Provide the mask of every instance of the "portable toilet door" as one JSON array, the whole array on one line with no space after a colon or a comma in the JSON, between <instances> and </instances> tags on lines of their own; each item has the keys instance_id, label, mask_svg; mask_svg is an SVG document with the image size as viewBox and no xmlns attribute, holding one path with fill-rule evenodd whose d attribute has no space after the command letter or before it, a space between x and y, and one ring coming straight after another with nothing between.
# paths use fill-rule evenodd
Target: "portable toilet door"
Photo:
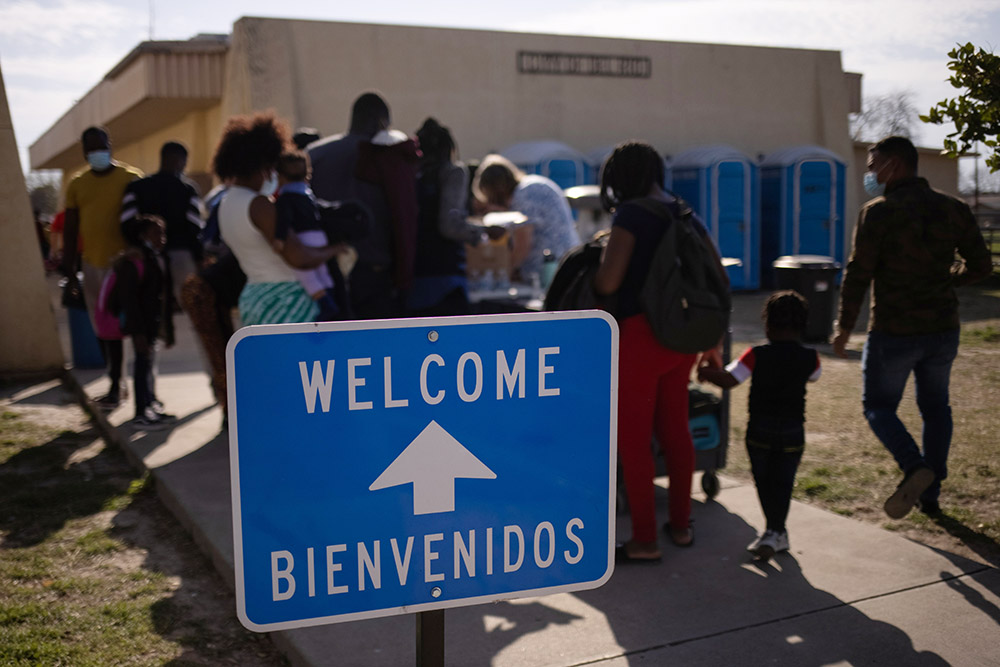
<instances>
[{"instance_id":1,"label":"portable toilet door","mask_svg":"<svg viewBox=\"0 0 1000 667\"><path fill-rule=\"evenodd\" d=\"M805 254L831 257L843 265L844 254L845 162L826 148L815 146L798 146L777 151L767 156L761 163L762 192L763 262L768 284L774 284L770 263L780 256Z\"/></svg>"},{"instance_id":2,"label":"portable toilet door","mask_svg":"<svg viewBox=\"0 0 1000 667\"><path fill-rule=\"evenodd\" d=\"M585 179L587 184L592 184L599 185L602 167L607 158L611 155L615 147L612 145L605 145L589 151L585 154L587 162Z\"/></svg>"},{"instance_id":3,"label":"portable toilet door","mask_svg":"<svg viewBox=\"0 0 1000 667\"><path fill-rule=\"evenodd\" d=\"M760 243L758 170L753 161L742 153L728 146L709 146L687 150L673 157L671 167L672 190L689 203L702 219L718 246L723 258L740 260L727 268L733 290L752 290L760 287Z\"/></svg>"},{"instance_id":4,"label":"portable toilet door","mask_svg":"<svg viewBox=\"0 0 1000 667\"><path fill-rule=\"evenodd\" d=\"M525 172L531 174L538 174L551 179L562 189L584 184L587 177L587 158L580 152L561 142L549 140L520 142L503 149L500 153Z\"/></svg>"}]
</instances>

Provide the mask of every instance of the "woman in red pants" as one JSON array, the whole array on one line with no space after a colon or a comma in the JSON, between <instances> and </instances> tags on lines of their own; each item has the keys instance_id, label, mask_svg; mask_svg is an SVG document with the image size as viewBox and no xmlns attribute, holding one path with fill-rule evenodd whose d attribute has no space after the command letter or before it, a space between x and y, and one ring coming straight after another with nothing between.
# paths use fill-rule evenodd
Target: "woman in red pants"
<instances>
[{"instance_id":1,"label":"woman in red pants","mask_svg":"<svg viewBox=\"0 0 1000 667\"><path fill-rule=\"evenodd\" d=\"M669 478L669 521L663 529L675 545L690 546L694 538L690 525L690 492L696 457L688 422L688 382L698 355L669 350L658 342L640 305L639 296L660 240L670 220L656 213L656 206L643 205L640 200L651 199L674 207L676 199L663 189L664 170L662 157L648 144L631 142L619 145L603 166L601 180L602 206L614 214L610 237L593 285L598 294L617 296L616 316L620 326L619 374L618 449L632 521L633 538L616 550L616 561L655 561L661 558L657 537L653 481L655 469L650 440L654 430L666 461ZM697 227L717 258L717 253L702 224ZM720 260L719 271L724 274Z\"/></svg>"}]
</instances>

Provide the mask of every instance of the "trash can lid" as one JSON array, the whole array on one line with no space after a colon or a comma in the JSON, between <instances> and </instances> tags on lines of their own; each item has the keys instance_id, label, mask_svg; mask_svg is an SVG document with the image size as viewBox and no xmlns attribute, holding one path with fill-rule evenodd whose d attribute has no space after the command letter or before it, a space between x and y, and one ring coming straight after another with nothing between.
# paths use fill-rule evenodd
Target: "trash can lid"
<instances>
[{"instance_id":1,"label":"trash can lid","mask_svg":"<svg viewBox=\"0 0 1000 667\"><path fill-rule=\"evenodd\" d=\"M773 261L772 267L778 269L840 269L840 265L833 257L814 255L789 255L780 257Z\"/></svg>"}]
</instances>

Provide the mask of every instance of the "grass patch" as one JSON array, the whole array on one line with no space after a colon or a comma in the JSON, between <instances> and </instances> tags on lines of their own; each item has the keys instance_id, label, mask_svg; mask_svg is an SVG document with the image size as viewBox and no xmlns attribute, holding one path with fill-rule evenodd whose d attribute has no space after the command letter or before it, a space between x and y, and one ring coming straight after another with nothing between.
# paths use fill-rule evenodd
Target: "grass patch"
<instances>
[{"instance_id":1,"label":"grass patch","mask_svg":"<svg viewBox=\"0 0 1000 667\"><path fill-rule=\"evenodd\" d=\"M105 530L93 530L76 539L75 543L78 549L86 556L95 556L114 552L122 549L123 545L109 536Z\"/></svg>"},{"instance_id":2,"label":"grass patch","mask_svg":"<svg viewBox=\"0 0 1000 667\"><path fill-rule=\"evenodd\" d=\"M1000 327L996 327L991 325L987 325L982 327L968 328L964 329L961 333L961 342L968 345L987 344L993 344L1000 343Z\"/></svg>"},{"instance_id":3,"label":"grass patch","mask_svg":"<svg viewBox=\"0 0 1000 667\"><path fill-rule=\"evenodd\" d=\"M286 662L265 639L241 629L234 615L235 604L191 542L158 503L149 476L137 477L120 451L102 447L87 429L83 413L78 411L79 431L69 430L49 413L0 408L0 562L0 666L66 665L103 667L109 665L280 665ZM127 521L119 520L118 513L127 508Z\"/></svg>"}]
</instances>

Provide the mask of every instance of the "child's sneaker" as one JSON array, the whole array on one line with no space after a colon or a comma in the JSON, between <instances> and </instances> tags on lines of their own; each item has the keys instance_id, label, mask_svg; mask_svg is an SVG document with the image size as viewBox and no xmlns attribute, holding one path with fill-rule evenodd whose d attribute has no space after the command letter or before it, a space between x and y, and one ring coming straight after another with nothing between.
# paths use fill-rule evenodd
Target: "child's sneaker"
<instances>
[{"instance_id":1,"label":"child's sneaker","mask_svg":"<svg viewBox=\"0 0 1000 667\"><path fill-rule=\"evenodd\" d=\"M163 429L167 425L165 420L148 406L144 411L142 415L137 416L132 422L133 427L138 430L151 431Z\"/></svg>"},{"instance_id":2,"label":"child's sneaker","mask_svg":"<svg viewBox=\"0 0 1000 667\"><path fill-rule=\"evenodd\" d=\"M789 551L790 547L787 531L775 531L774 548L777 553Z\"/></svg>"},{"instance_id":3,"label":"child's sneaker","mask_svg":"<svg viewBox=\"0 0 1000 667\"><path fill-rule=\"evenodd\" d=\"M176 416L165 412L163 404L157 400L152 400L149 407L160 419L166 422L173 422L177 420Z\"/></svg>"},{"instance_id":4,"label":"child's sneaker","mask_svg":"<svg viewBox=\"0 0 1000 667\"><path fill-rule=\"evenodd\" d=\"M752 542L747 546L747 550L755 555L762 560L769 560L776 553L778 544L777 545L778 532L771 530L766 530ZM787 536L784 541L787 550Z\"/></svg>"}]
</instances>

